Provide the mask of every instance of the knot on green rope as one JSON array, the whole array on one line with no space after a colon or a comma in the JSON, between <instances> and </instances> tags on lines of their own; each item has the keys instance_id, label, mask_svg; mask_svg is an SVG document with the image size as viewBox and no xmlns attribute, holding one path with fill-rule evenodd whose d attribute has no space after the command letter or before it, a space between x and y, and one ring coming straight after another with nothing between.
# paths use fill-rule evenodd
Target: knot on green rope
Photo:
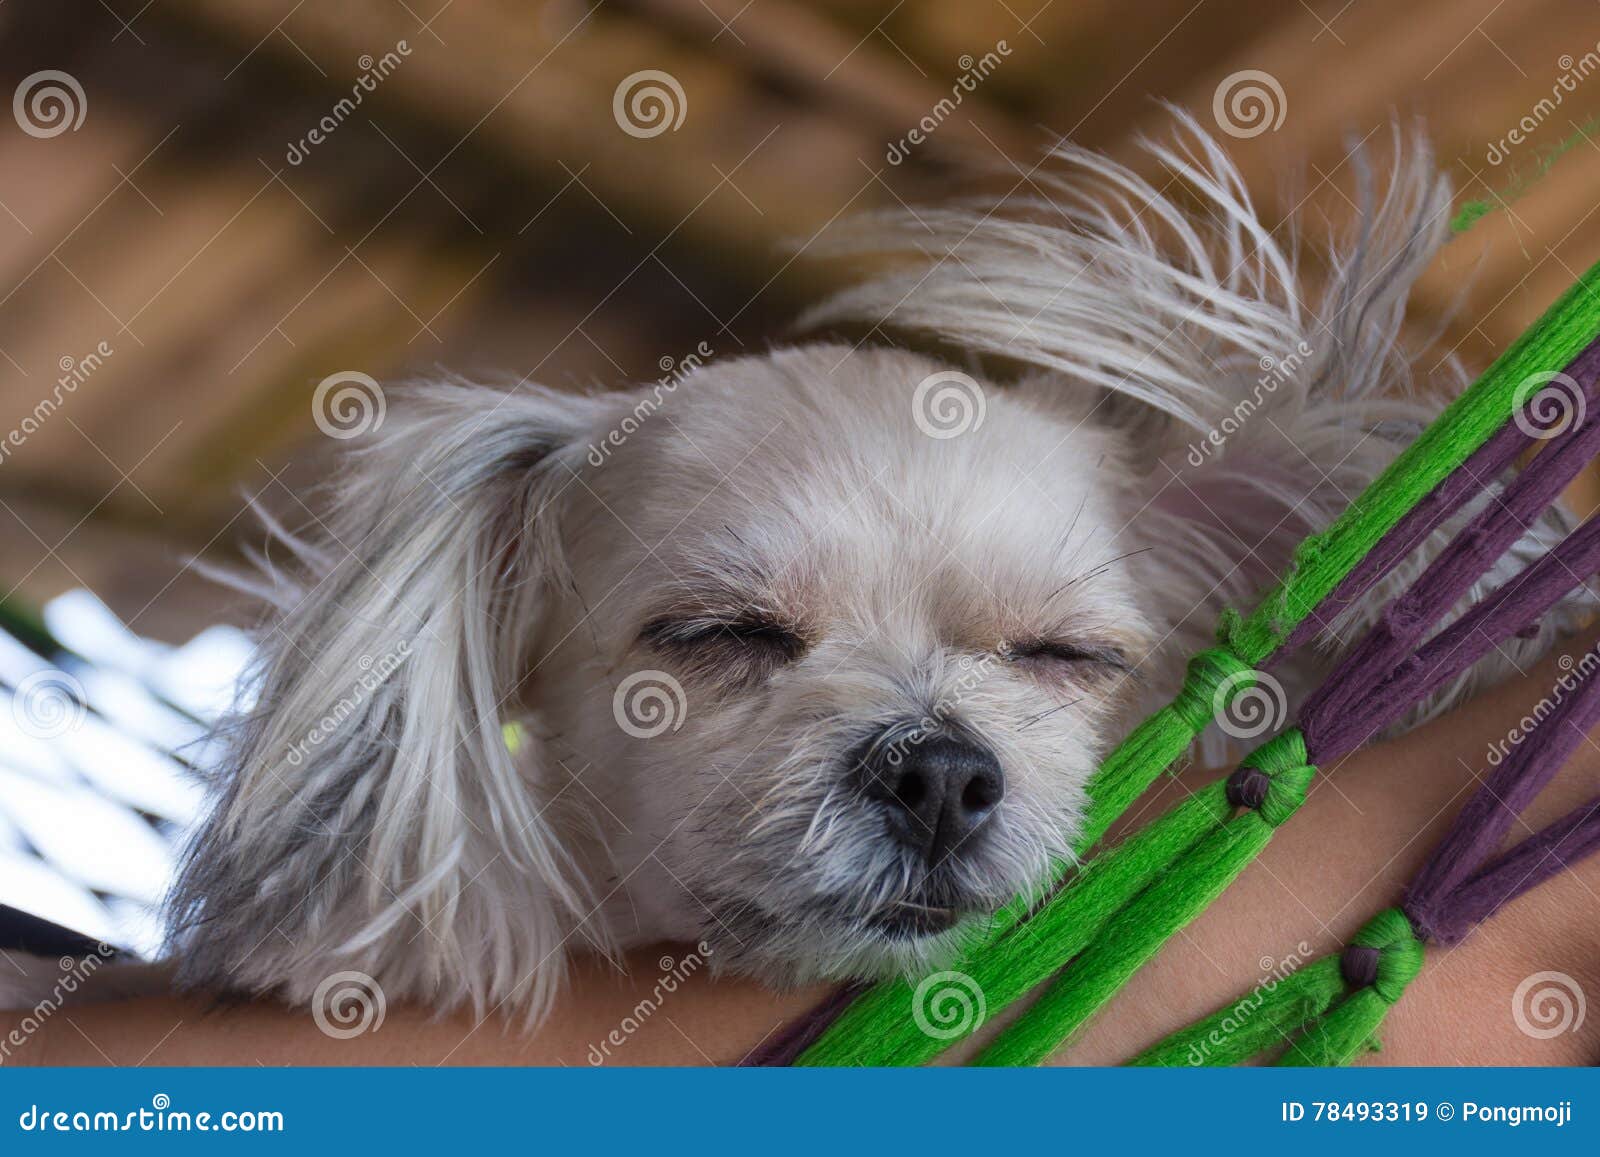
<instances>
[{"instance_id":1,"label":"knot on green rope","mask_svg":"<svg viewBox=\"0 0 1600 1157\"><path fill-rule=\"evenodd\" d=\"M1228 648L1220 646L1199 652L1188 663L1184 682L1170 708L1196 735L1204 729L1214 717L1224 712L1237 698L1257 684L1257 672Z\"/></svg>"},{"instance_id":2,"label":"knot on green rope","mask_svg":"<svg viewBox=\"0 0 1600 1157\"><path fill-rule=\"evenodd\" d=\"M1392 908L1378 914L1354 936L1340 958L1341 972L1346 982L1353 987L1371 987L1384 1002L1391 1005L1398 1001L1409 983L1421 970L1425 948L1402 910Z\"/></svg>"},{"instance_id":3,"label":"knot on green rope","mask_svg":"<svg viewBox=\"0 0 1600 1157\"><path fill-rule=\"evenodd\" d=\"M1215 637L1218 644L1236 653L1240 651L1239 642L1246 620L1235 608L1227 607L1219 613Z\"/></svg>"},{"instance_id":4,"label":"knot on green rope","mask_svg":"<svg viewBox=\"0 0 1600 1157\"><path fill-rule=\"evenodd\" d=\"M1227 798L1234 806L1254 810L1269 827L1277 827L1303 804L1316 770L1309 762L1304 737L1298 728L1293 728L1268 740L1246 756L1227 782Z\"/></svg>"}]
</instances>

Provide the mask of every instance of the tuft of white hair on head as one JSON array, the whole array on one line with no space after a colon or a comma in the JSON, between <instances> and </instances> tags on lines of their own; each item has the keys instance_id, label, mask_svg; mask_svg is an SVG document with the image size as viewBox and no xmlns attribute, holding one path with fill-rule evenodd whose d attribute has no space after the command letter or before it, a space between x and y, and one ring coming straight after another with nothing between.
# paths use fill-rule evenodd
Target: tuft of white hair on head
<instances>
[{"instance_id":1,"label":"tuft of white hair on head","mask_svg":"<svg viewBox=\"0 0 1600 1157\"><path fill-rule=\"evenodd\" d=\"M168 909L180 985L311 999L330 974L342 968L381 976L387 998L425 1000L438 1007L506 1005L535 1018L547 1008L563 977L566 940L578 929L605 951L604 932L584 925L596 901L568 842L581 818L567 813L550 768L530 767L509 749L502 726L524 709L514 695L538 657L542 602L562 574L553 507L581 465L581 440L609 402L530 386L511 394L457 383L416 389L349 462L332 489L332 509L314 548L280 535L298 559L298 577L271 576L275 607L249 687L251 706L224 727L230 739L211 814L188 848Z\"/></svg>"},{"instance_id":2,"label":"tuft of white hair on head","mask_svg":"<svg viewBox=\"0 0 1600 1157\"><path fill-rule=\"evenodd\" d=\"M1402 332L1411 288L1449 239L1451 189L1420 130L1392 126L1388 162L1380 170L1363 144L1348 152L1357 213L1345 235L1327 237L1315 275L1307 270L1312 229L1301 207L1269 229L1226 151L1190 115L1174 109L1175 129L1168 139L1139 142L1159 175L1153 176L1065 142L1001 200L863 214L834 228L811 247L813 254L864 261L870 272L804 317L806 327L852 322L932 339L1019 367L1016 388L1080 409L1083 421L1123 428L1129 438L1133 501L1122 540L1142 553L1127 560L1170 631L1159 647L1172 662L1151 662L1150 701L1171 693L1184 656L1210 644L1222 608L1247 609L1289 565L1295 544L1330 524L1467 383L1457 360L1415 347ZM1582 588L1557 607L1532 638L1512 640L1410 715L1411 724L1526 666L1592 612L1597 598ZM1313 676L1306 668L1353 641L1465 520L1465 514L1447 522L1367 597L1325 625L1312 654L1290 664L1285 676L1295 690ZM1445 621L1542 554L1575 525L1569 512L1555 507L1537 520ZM1220 759L1227 745L1211 743L1202 754ZM1505 480L1495 480L1481 501L1491 501Z\"/></svg>"}]
</instances>

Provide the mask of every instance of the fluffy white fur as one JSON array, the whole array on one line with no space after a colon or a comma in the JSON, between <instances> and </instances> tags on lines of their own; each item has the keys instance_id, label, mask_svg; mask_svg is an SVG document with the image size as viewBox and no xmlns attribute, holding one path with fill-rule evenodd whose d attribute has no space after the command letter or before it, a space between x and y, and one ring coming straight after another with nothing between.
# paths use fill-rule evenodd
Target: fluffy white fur
<instances>
[{"instance_id":1,"label":"fluffy white fur","mask_svg":"<svg viewBox=\"0 0 1600 1157\"><path fill-rule=\"evenodd\" d=\"M1303 276L1298 223L1267 229L1219 146L1186 121L1171 143L1149 145L1155 180L1066 145L1007 202L864 217L824 242L832 255L869 258L871 274L815 313L813 323L862 322L967 351L982 395L983 422L953 438L929 437L917 387L950 365L903 349L817 343L709 365L674 385L595 396L437 384L399 401L332 490L326 525L268 585L278 609L264 630L254 706L236 722L213 817L194 843L172 902L173 948L185 984L310 999L329 974L352 969L374 976L390 999L544 1011L572 954L668 939L707 941L714 965L780 982L875 975L938 963L965 927L926 935L886 934L884 915L931 908L976 917L1032 883L1072 845L1091 768L1140 707L1168 691L1225 606L1247 607L1301 538L1325 525L1434 413L1458 372L1420 398L1398 335L1410 286L1445 240L1449 193L1422 141L1399 141L1386 183L1358 164L1359 223L1312 277ZM914 743L931 731L958 731L995 753L1007 792L980 835L931 869L887 837L882 809L849 776L862 743ZM1558 614L1538 638L1515 642L1474 680L1526 662L1568 623ZM1552 512L1489 581L1499 580L1566 530ZM1375 599L1334 626L1330 647L1370 616ZM1039 640L1080 646L1088 657L1030 654ZM501 729L523 727L514 755Z\"/></svg>"},{"instance_id":2,"label":"fluffy white fur","mask_svg":"<svg viewBox=\"0 0 1600 1157\"><path fill-rule=\"evenodd\" d=\"M1142 142L1158 173L1150 180L1100 155L1065 144L1002 203L861 216L834 234L828 247L835 255L898 259L898 264L812 312L811 322L851 320L920 334L1019 365L1051 384L1089 396L1096 417L1130 435L1149 500L1131 534L1161 547L1135 566L1158 620L1171 626L1175 654L1186 655L1210 643L1218 605L1249 608L1300 540L1330 523L1469 380L1454 358L1401 339L1410 288L1449 238L1451 191L1422 135L1395 128L1383 181L1363 151L1350 158L1359 213L1344 237L1328 237L1306 271L1303 251L1316 227L1295 215L1269 231L1225 152L1190 118L1180 113L1172 141ZM1569 603L1545 621L1536 637L1510 645L1424 707L1431 714L1526 664L1574 626L1581 609ZM1459 518L1445 525L1370 597L1333 623L1321 641L1329 648L1353 638L1453 532ZM1547 513L1471 593L1471 602L1559 541L1574 525L1560 509ZM1169 692L1175 667L1156 680L1156 699Z\"/></svg>"}]
</instances>

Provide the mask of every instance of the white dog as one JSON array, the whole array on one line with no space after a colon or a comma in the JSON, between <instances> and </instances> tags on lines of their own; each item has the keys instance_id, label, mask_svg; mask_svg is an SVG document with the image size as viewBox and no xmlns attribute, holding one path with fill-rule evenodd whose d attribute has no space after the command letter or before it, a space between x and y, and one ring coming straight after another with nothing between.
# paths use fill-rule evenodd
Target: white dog
<instances>
[{"instance_id":1,"label":"white dog","mask_svg":"<svg viewBox=\"0 0 1600 1157\"><path fill-rule=\"evenodd\" d=\"M1388 181L1359 177L1360 220L1315 278L1303 278L1294 223L1269 231L1218 146L1187 121L1172 144L1148 146L1156 180L1066 146L1000 205L869 216L819 244L831 255L873 258L868 278L816 312L814 323L864 322L963 353L955 363L880 345L809 344L708 365L651 387L595 396L437 384L393 403L386 425L353 453L315 541L294 540L302 573L276 576L253 707L238 723L213 816L192 846L171 906L182 983L307 1001L330 973L353 970L373 976L390 999L544 1011L572 953L668 940L707 941L713 965L781 983L937 966L972 922L1036 882L1073 846L1095 762L1144 707L1169 692L1226 605L1247 609L1301 540L1343 509L1439 407L1415 396L1399 333L1409 288L1448 236L1449 191L1422 144L1399 140ZM1553 513L1518 548L1524 559L1567 529ZM1525 664L1564 622L1499 657ZM1360 606L1325 635L1335 645L1370 615Z\"/></svg>"}]
</instances>

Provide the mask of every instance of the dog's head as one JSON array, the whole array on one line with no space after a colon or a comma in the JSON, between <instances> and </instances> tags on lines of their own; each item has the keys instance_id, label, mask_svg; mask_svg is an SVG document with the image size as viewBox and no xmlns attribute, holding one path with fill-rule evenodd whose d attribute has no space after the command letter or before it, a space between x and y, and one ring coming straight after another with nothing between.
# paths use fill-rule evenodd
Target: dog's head
<instances>
[{"instance_id":1,"label":"dog's head","mask_svg":"<svg viewBox=\"0 0 1600 1157\"><path fill-rule=\"evenodd\" d=\"M185 952L191 975L225 975L247 987L285 984L302 996L339 961L428 992L453 983L483 994L538 987L573 934L603 946L656 937L706 939L720 962L774 979L878 973L932 959L963 917L994 910L1070 852L1087 779L1149 639L1124 559L1131 508L1124 445L1043 390L998 389L912 353L813 346L713 364L633 392L582 397L529 388L509 393L446 384L398 400L337 491L312 585L279 592L283 608L267 638L259 701L235 739L231 784L193 857L178 897L179 917L206 922ZM505 960L474 961L481 942L507 945Z\"/></svg>"},{"instance_id":2,"label":"dog's head","mask_svg":"<svg viewBox=\"0 0 1600 1157\"><path fill-rule=\"evenodd\" d=\"M1059 190L1059 204L870 219L843 247L910 256L835 299L823 318L892 323L1025 368L1002 388L905 351L812 346L696 367L644 389L585 397L525 386L506 392L445 384L391 402L388 421L359 444L313 544L289 538L305 565L269 593L281 607L265 634L255 700L230 738L219 803L190 853L172 905L187 980L309 998L339 968L372 973L392 996L543 1006L571 944L707 939L717 961L776 980L870 974L937 961L968 918L1025 891L1074 846L1091 770L1119 725L1136 678L1170 691L1184 656L1205 645L1221 605L1246 599L1384 466L1430 406L1391 397L1405 364L1395 342L1408 288L1445 236L1450 196L1421 150L1380 200L1363 177L1363 225L1312 308L1303 297L1293 254L1261 225L1219 148L1199 133L1179 151L1152 151L1205 205L1193 214L1129 170L1065 148L1082 181L1038 173L1029 186Z\"/></svg>"},{"instance_id":3,"label":"dog's head","mask_svg":"<svg viewBox=\"0 0 1600 1157\"><path fill-rule=\"evenodd\" d=\"M1148 637L1127 569L1128 475L1120 442L1041 394L998 390L918 356L819 345L717 364L626 399L621 427L592 432L583 463L566 482L556 517L562 569L527 695L561 760L607 824L626 893L669 922L660 931L706 937L720 957L774 975L857 974L912 960L964 916L991 910L1040 878L1051 858L1069 855L1085 782Z\"/></svg>"}]
</instances>

